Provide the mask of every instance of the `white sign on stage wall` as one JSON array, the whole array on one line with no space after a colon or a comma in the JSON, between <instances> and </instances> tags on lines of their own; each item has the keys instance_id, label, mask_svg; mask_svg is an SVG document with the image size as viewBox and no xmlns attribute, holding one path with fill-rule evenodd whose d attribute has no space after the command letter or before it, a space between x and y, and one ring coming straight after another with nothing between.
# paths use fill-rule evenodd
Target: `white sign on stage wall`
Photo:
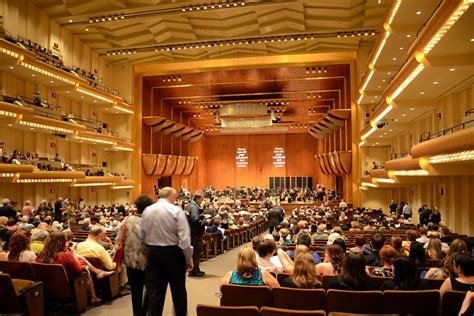
<instances>
[{"instance_id":1,"label":"white sign on stage wall","mask_svg":"<svg viewBox=\"0 0 474 316\"><path fill-rule=\"evenodd\" d=\"M238 147L236 151L236 164L237 168L244 168L248 167L248 157L247 150L246 148L242 148Z\"/></svg>"},{"instance_id":2,"label":"white sign on stage wall","mask_svg":"<svg viewBox=\"0 0 474 316\"><path fill-rule=\"evenodd\" d=\"M273 157L273 166L277 168L282 168L285 166L286 158L284 149L281 147L275 147L272 159Z\"/></svg>"}]
</instances>

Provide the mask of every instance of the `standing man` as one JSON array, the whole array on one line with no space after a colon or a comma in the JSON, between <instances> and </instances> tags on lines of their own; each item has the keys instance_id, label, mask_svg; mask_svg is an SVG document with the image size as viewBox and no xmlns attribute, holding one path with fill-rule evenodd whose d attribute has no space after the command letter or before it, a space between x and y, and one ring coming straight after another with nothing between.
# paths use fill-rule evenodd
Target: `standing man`
<instances>
[{"instance_id":1,"label":"standing man","mask_svg":"<svg viewBox=\"0 0 474 316\"><path fill-rule=\"evenodd\" d=\"M186 276L186 271L191 271L193 267L192 258L193 251L191 246L189 226L187 222L186 217L182 209L174 205L178 195L175 189L168 187L164 187L158 191L159 200L154 204L146 208L142 215L142 238L148 249L148 256L146 274L146 287L148 291L149 299L149 315L162 315L168 283L170 285L175 312L175 316L185 316L187 313L187 296L185 284Z\"/></svg>"},{"instance_id":2,"label":"standing man","mask_svg":"<svg viewBox=\"0 0 474 316\"><path fill-rule=\"evenodd\" d=\"M54 204L54 220L57 221L61 222L62 218L63 206L63 200L60 196Z\"/></svg>"},{"instance_id":3,"label":"standing man","mask_svg":"<svg viewBox=\"0 0 474 316\"><path fill-rule=\"evenodd\" d=\"M202 251L203 245L203 235L205 232L205 222L203 212L201 205L204 199L204 195L202 191L196 191L193 196L193 198L186 208L186 212L191 232L191 242L193 249L193 270L189 274L189 276L198 277L203 277L205 274L205 272L201 271L199 267L200 261L200 256Z\"/></svg>"},{"instance_id":4,"label":"standing man","mask_svg":"<svg viewBox=\"0 0 474 316\"><path fill-rule=\"evenodd\" d=\"M411 206L407 203L406 203L403 208L402 214L404 215L405 219L411 218L412 216L412 210Z\"/></svg>"},{"instance_id":5,"label":"standing man","mask_svg":"<svg viewBox=\"0 0 474 316\"><path fill-rule=\"evenodd\" d=\"M283 216L281 211L275 208L274 209L270 203L266 206L271 209L268 212L267 217L269 228L269 234L273 234L272 233L275 227L279 225L283 220Z\"/></svg>"}]
</instances>

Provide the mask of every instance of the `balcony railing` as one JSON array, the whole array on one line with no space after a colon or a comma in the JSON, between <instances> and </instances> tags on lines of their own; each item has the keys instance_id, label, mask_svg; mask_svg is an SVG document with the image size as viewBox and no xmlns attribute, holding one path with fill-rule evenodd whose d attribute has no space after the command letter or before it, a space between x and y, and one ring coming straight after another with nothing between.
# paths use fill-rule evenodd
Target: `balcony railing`
<instances>
[{"instance_id":1,"label":"balcony railing","mask_svg":"<svg viewBox=\"0 0 474 316\"><path fill-rule=\"evenodd\" d=\"M450 127L438 132L432 132L434 133L428 132L422 133L419 138L419 143L432 139L450 134L454 132L466 129L468 125L474 122L474 119L463 123Z\"/></svg>"},{"instance_id":2,"label":"balcony railing","mask_svg":"<svg viewBox=\"0 0 474 316\"><path fill-rule=\"evenodd\" d=\"M407 156L411 154L410 153L409 151L403 151L405 152L395 153L391 153L390 156L390 160L392 160L402 158Z\"/></svg>"}]
</instances>

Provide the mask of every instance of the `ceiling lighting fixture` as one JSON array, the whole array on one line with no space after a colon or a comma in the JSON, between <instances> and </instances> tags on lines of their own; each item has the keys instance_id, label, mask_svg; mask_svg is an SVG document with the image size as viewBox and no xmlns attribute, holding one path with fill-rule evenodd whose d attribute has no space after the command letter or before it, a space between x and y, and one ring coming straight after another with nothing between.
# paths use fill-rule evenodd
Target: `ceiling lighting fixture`
<instances>
[{"instance_id":1,"label":"ceiling lighting fixture","mask_svg":"<svg viewBox=\"0 0 474 316\"><path fill-rule=\"evenodd\" d=\"M17 178L16 183L62 183L71 182L74 180L72 179L56 178L58 179L18 179Z\"/></svg>"},{"instance_id":2,"label":"ceiling lighting fixture","mask_svg":"<svg viewBox=\"0 0 474 316\"><path fill-rule=\"evenodd\" d=\"M128 109L115 105L112 107L116 110L129 114L134 114L134 111Z\"/></svg>"},{"instance_id":3,"label":"ceiling lighting fixture","mask_svg":"<svg viewBox=\"0 0 474 316\"><path fill-rule=\"evenodd\" d=\"M363 140L357 145L360 147L364 145L365 144L365 140Z\"/></svg>"},{"instance_id":4,"label":"ceiling lighting fixture","mask_svg":"<svg viewBox=\"0 0 474 316\"><path fill-rule=\"evenodd\" d=\"M375 129L377 128L371 127L371 129L361 136L361 140L366 140L367 138L368 137L377 130Z\"/></svg>"},{"instance_id":5,"label":"ceiling lighting fixture","mask_svg":"<svg viewBox=\"0 0 474 316\"><path fill-rule=\"evenodd\" d=\"M437 81L433 81L433 84L436 85L440 82Z\"/></svg>"},{"instance_id":6,"label":"ceiling lighting fixture","mask_svg":"<svg viewBox=\"0 0 474 316\"><path fill-rule=\"evenodd\" d=\"M449 71L452 72L456 70L455 68L450 68Z\"/></svg>"},{"instance_id":7,"label":"ceiling lighting fixture","mask_svg":"<svg viewBox=\"0 0 474 316\"><path fill-rule=\"evenodd\" d=\"M425 67L423 63L422 65L421 62L412 72L403 82L404 83L400 84L391 97L392 100L395 100L398 96L414 79L422 72Z\"/></svg>"},{"instance_id":8,"label":"ceiling lighting fixture","mask_svg":"<svg viewBox=\"0 0 474 316\"><path fill-rule=\"evenodd\" d=\"M366 182L362 182L361 185L365 187L379 187L375 184Z\"/></svg>"},{"instance_id":9,"label":"ceiling lighting fixture","mask_svg":"<svg viewBox=\"0 0 474 316\"><path fill-rule=\"evenodd\" d=\"M116 190L117 189L132 189L135 187L132 185L121 185L117 186L113 186L112 189Z\"/></svg>"},{"instance_id":10,"label":"ceiling lighting fixture","mask_svg":"<svg viewBox=\"0 0 474 316\"><path fill-rule=\"evenodd\" d=\"M463 0L454 12L453 12L448 20L438 31L431 39L425 47L424 50L424 54L427 55L434 47L444 36L456 22L464 13L470 6L474 1L472 0Z\"/></svg>"},{"instance_id":11,"label":"ceiling lighting fixture","mask_svg":"<svg viewBox=\"0 0 474 316\"><path fill-rule=\"evenodd\" d=\"M210 40L203 42L195 42L176 44L145 46L134 48L98 52L99 55L105 55L109 56L114 55L121 55L128 54L127 51L132 49L132 53L140 53L156 51L157 50L162 51L170 51L178 49L191 49L229 45L248 45L260 42L265 42L299 41L304 41L316 39L341 37L341 34L349 35L353 34L359 36L364 36L371 35L375 36L379 34L378 29L372 29L368 30L365 30L363 35L360 31L334 32L325 32L302 34L288 35L258 36L247 38L220 40Z\"/></svg>"},{"instance_id":12,"label":"ceiling lighting fixture","mask_svg":"<svg viewBox=\"0 0 474 316\"><path fill-rule=\"evenodd\" d=\"M395 180L394 179L384 178L373 178L373 181L380 183L395 183Z\"/></svg>"},{"instance_id":13,"label":"ceiling lighting fixture","mask_svg":"<svg viewBox=\"0 0 474 316\"><path fill-rule=\"evenodd\" d=\"M108 21L116 21L125 19L125 15L123 14L116 14L118 15L103 16L97 17L93 17L89 19L89 23L100 23Z\"/></svg>"},{"instance_id":14,"label":"ceiling lighting fixture","mask_svg":"<svg viewBox=\"0 0 474 316\"><path fill-rule=\"evenodd\" d=\"M421 11L417 11L416 14L417 15L421 15Z\"/></svg>"}]
</instances>

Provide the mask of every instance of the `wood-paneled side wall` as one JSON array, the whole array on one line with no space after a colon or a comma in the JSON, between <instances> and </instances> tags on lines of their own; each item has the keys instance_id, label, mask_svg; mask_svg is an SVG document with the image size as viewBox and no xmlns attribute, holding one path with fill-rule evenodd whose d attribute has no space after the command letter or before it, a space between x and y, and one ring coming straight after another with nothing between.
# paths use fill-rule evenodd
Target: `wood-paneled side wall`
<instances>
[{"instance_id":1,"label":"wood-paneled side wall","mask_svg":"<svg viewBox=\"0 0 474 316\"><path fill-rule=\"evenodd\" d=\"M313 176L313 183L322 183L322 173L314 157L319 146L318 141L308 134L273 134L271 135L245 135L209 136L197 143L191 145L191 155L199 157L196 168L187 185L192 190L199 189L211 185L217 188L224 188L228 186L258 186L269 187L269 177L280 176ZM286 161L285 167L279 168L273 166L274 147L281 147L285 149ZM246 148L248 156L248 167L239 169L236 165L236 148Z\"/></svg>"}]
</instances>

